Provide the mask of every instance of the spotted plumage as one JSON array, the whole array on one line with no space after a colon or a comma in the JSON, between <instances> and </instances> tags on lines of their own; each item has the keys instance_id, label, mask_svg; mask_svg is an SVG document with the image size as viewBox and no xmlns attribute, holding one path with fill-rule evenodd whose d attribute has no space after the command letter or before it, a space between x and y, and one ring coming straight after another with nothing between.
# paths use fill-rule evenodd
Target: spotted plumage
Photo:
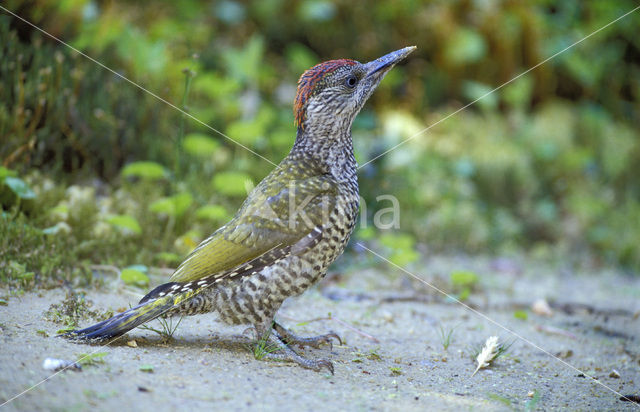
<instances>
[{"instance_id":1,"label":"spotted plumage","mask_svg":"<svg viewBox=\"0 0 640 412\"><path fill-rule=\"evenodd\" d=\"M351 136L351 125L356 115L387 72L415 48L405 48L365 64L350 60L334 60L316 65L301 76L294 104L294 113L298 128L295 142L289 154L249 195L232 220L203 241L185 260L166 283L150 291L136 307L90 327L65 334L69 339L98 341L117 337L143 323L161 316L188 315L215 312L223 322L252 325L259 340L270 340L280 349L267 355L270 359L294 361L302 366L316 370L325 367L334 372L330 361L305 359L289 348L291 344L316 346L338 336L333 334L312 338L297 337L273 320L284 299L301 294L324 276L330 264L342 254L354 227L359 205L358 185Z\"/></svg>"}]
</instances>

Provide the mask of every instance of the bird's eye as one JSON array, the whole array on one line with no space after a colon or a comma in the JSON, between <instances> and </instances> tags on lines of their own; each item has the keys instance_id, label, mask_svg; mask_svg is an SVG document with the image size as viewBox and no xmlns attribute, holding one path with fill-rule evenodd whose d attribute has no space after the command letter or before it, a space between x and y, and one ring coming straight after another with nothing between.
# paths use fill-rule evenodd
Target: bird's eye
<instances>
[{"instance_id":1,"label":"bird's eye","mask_svg":"<svg viewBox=\"0 0 640 412\"><path fill-rule=\"evenodd\" d=\"M352 88L356 86L358 80L355 75L351 75L346 78L345 83L349 88Z\"/></svg>"}]
</instances>

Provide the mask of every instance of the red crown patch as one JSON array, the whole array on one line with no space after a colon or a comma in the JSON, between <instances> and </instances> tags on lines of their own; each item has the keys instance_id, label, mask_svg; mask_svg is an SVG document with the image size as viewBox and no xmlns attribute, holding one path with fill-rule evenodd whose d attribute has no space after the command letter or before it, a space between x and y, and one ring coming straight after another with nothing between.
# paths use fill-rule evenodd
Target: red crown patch
<instances>
[{"instance_id":1,"label":"red crown patch","mask_svg":"<svg viewBox=\"0 0 640 412\"><path fill-rule=\"evenodd\" d=\"M351 66L358 64L356 61L348 59L340 59L338 60L331 60L316 65L304 72L299 79L298 84L297 93L294 102L294 110L295 122L298 126L303 127L303 122L305 114L305 107L309 97L313 94L316 84L328 74L333 72L340 67Z\"/></svg>"}]
</instances>

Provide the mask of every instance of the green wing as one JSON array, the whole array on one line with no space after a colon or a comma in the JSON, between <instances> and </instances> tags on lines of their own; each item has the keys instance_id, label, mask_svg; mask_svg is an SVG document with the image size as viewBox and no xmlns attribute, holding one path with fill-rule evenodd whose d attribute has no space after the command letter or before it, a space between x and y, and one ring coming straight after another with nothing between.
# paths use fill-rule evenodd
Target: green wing
<instances>
[{"instance_id":1,"label":"green wing","mask_svg":"<svg viewBox=\"0 0 640 412\"><path fill-rule=\"evenodd\" d=\"M260 257L265 257L261 264L267 265L283 254L277 252L290 249L307 236L320 236L324 218L335 206L338 186L329 174L314 173L313 168L287 164L283 162L252 191L234 218L202 243L189 255L172 276L170 280L174 282L187 282L196 281L210 275L223 277L239 266ZM291 179L292 171L297 178L296 180Z\"/></svg>"}]
</instances>

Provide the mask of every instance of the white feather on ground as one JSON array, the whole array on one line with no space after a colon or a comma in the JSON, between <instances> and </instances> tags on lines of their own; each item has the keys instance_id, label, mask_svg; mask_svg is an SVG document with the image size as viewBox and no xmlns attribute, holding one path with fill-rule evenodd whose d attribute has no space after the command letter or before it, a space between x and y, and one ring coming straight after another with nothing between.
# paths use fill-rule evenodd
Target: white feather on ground
<instances>
[{"instance_id":1,"label":"white feather on ground","mask_svg":"<svg viewBox=\"0 0 640 412\"><path fill-rule=\"evenodd\" d=\"M476 359L478 363L477 369L473 372L472 377L482 368L488 367L493 359L498 355L499 351L499 344L497 336L490 336L486 341L484 346L482 350L478 355Z\"/></svg>"}]
</instances>

